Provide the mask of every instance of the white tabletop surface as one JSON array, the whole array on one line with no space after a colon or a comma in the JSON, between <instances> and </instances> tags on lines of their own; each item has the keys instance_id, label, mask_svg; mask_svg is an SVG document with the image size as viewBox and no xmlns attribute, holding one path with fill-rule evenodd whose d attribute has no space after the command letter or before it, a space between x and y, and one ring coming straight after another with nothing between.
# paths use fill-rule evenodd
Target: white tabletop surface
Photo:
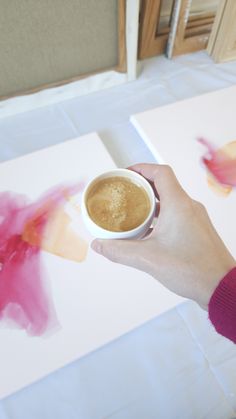
<instances>
[{"instance_id":1,"label":"white tabletop surface","mask_svg":"<svg viewBox=\"0 0 236 419\"><path fill-rule=\"evenodd\" d=\"M107 418L118 419L180 419L202 418L227 419L236 417L236 347L229 341L216 334L209 322L206 314L192 302L187 302L98 350L0 402L0 419L103 419ZM5 160L97 130L104 143L118 166L125 167L138 161L153 162L153 157L129 122L130 115L182 99L236 84L236 62L215 65L205 52L201 52L176 58L170 61L163 57L156 58L143 62L140 77L134 82L25 113L6 118L0 120L0 160Z\"/></svg>"}]
</instances>

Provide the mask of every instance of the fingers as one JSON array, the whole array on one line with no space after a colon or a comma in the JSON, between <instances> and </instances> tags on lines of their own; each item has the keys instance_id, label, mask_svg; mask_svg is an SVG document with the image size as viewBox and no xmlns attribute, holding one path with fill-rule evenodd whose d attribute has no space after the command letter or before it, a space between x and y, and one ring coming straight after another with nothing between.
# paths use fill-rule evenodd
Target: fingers
<instances>
[{"instance_id":1,"label":"fingers","mask_svg":"<svg viewBox=\"0 0 236 419\"><path fill-rule=\"evenodd\" d=\"M96 252L102 255L108 259L114 262L138 268L140 268L139 263L141 259L137 256L140 252L140 244L142 248L142 245L140 241L130 240L101 240L95 239L91 244L92 249Z\"/></svg>"},{"instance_id":2,"label":"fingers","mask_svg":"<svg viewBox=\"0 0 236 419\"><path fill-rule=\"evenodd\" d=\"M149 238L152 233L154 229L154 227L150 227L147 232L146 232L142 238L142 240L145 239Z\"/></svg>"},{"instance_id":3,"label":"fingers","mask_svg":"<svg viewBox=\"0 0 236 419\"><path fill-rule=\"evenodd\" d=\"M154 182L158 168L159 165L157 164L139 163L141 164L136 164L129 167L129 169L134 171L140 174L145 177L149 181L154 183Z\"/></svg>"},{"instance_id":4,"label":"fingers","mask_svg":"<svg viewBox=\"0 0 236 419\"><path fill-rule=\"evenodd\" d=\"M142 164L138 164L128 167L128 169L132 170L140 174L148 180L154 191L155 195L158 198L156 199L160 199L159 195L154 183L156 171L158 165L156 164L152 164L140 163Z\"/></svg>"},{"instance_id":5,"label":"fingers","mask_svg":"<svg viewBox=\"0 0 236 419\"><path fill-rule=\"evenodd\" d=\"M170 166L165 165L153 164L149 164L141 163L130 167L130 169L137 172L143 176L152 183L153 182L156 190L163 204L167 199L167 201L171 200L175 197L180 194L184 194L186 197L186 194L179 183L173 171Z\"/></svg>"},{"instance_id":6,"label":"fingers","mask_svg":"<svg viewBox=\"0 0 236 419\"><path fill-rule=\"evenodd\" d=\"M158 202L156 202L155 215L156 218L158 218L160 211L160 203Z\"/></svg>"}]
</instances>

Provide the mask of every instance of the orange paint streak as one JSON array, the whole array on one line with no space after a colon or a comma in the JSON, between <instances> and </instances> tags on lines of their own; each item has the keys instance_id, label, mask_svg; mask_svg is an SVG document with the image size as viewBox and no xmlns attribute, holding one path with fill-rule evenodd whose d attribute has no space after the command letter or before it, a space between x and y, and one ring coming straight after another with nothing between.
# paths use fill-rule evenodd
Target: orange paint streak
<instances>
[{"instance_id":1,"label":"orange paint streak","mask_svg":"<svg viewBox=\"0 0 236 419\"><path fill-rule=\"evenodd\" d=\"M65 201L70 201L71 195L70 189L61 189L60 195L56 194L45 201L42 204L35 212L32 218L30 218L26 223L22 235L22 239L33 246L37 246L46 251L55 255L77 262L81 262L86 259L89 244L73 231L71 224L71 220L61 204ZM78 216L79 218L79 209L77 206ZM59 200L57 204L53 200ZM74 193L74 187L72 191Z\"/></svg>"},{"instance_id":2,"label":"orange paint streak","mask_svg":"<svg viewBox=\"0 0 236 419\"><path fill-rule=\"evenodd\" d=\"M209 142L204 139L199 139L199 142L207 148L208 152L203 158L202 160L208 172L207 179L209 185L214 192L223 196L226 196L232 191L233 187L236 187L236 141L231 142L216 150Z\"/></svg>"},{"instance_id":3,"label":"orange paint streak","mask_svg":"<svg viewBox=\"0 0 236 419\"><path fill-rule=\"evenodd\" d=\"M63 208L60 208L55 211L46 226L42 239L42 243L41 245L42 249L48 252L64 258L70 260L77 262L81 262L86 259L88 248L88 243L84 240L77 234L73 230L70 217L66 213ZM79 211L78 216L79 218Z\"/></svg>"}]
</instances>

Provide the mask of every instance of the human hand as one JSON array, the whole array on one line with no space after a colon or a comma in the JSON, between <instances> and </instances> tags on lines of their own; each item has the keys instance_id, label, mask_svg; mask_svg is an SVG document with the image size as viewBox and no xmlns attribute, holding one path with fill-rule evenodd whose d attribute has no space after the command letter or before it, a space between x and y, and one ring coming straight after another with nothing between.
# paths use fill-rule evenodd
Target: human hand
<instances>
[{"instance_id":1,"label":"human hand","mask_svg":"<svg viewBox=\"0 0 236 419\"><path fill-rule=\"evenodd\" d=\"M236 265L235 261L218 235L211 222L203 205L189 197L178 182L171 168L165 165L145 164L139 164L132 167L134 171L138 172L150 181L159 200L159 213L155 227L149 236L141 240L94 240L91 245L94 250L112 261L133 267L146 272L151 275L172 291L182 296L196 301L202 308L207 309L210 298L218 284L228 271Z\"/></svg>"}]
</instances>

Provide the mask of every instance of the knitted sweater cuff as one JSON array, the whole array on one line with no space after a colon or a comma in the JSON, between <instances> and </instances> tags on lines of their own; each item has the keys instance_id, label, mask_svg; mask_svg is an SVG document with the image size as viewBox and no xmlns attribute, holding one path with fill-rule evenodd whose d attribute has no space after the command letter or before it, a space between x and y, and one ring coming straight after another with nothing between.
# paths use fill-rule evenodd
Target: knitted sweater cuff
<instances>
[{"instance_id":1,"label":"knitted sweater cuff","mask_svg":"<svg viewBox=\"0 0 236 419\"><path fill-rule=\"evenodd\" d=\"M225 276L220 282L214 292L209 302L208 308L209 318L215 328L217 332L233 341L236 344L236 267L235 267L225 275Z\"/></svg>"}]
</instances>

